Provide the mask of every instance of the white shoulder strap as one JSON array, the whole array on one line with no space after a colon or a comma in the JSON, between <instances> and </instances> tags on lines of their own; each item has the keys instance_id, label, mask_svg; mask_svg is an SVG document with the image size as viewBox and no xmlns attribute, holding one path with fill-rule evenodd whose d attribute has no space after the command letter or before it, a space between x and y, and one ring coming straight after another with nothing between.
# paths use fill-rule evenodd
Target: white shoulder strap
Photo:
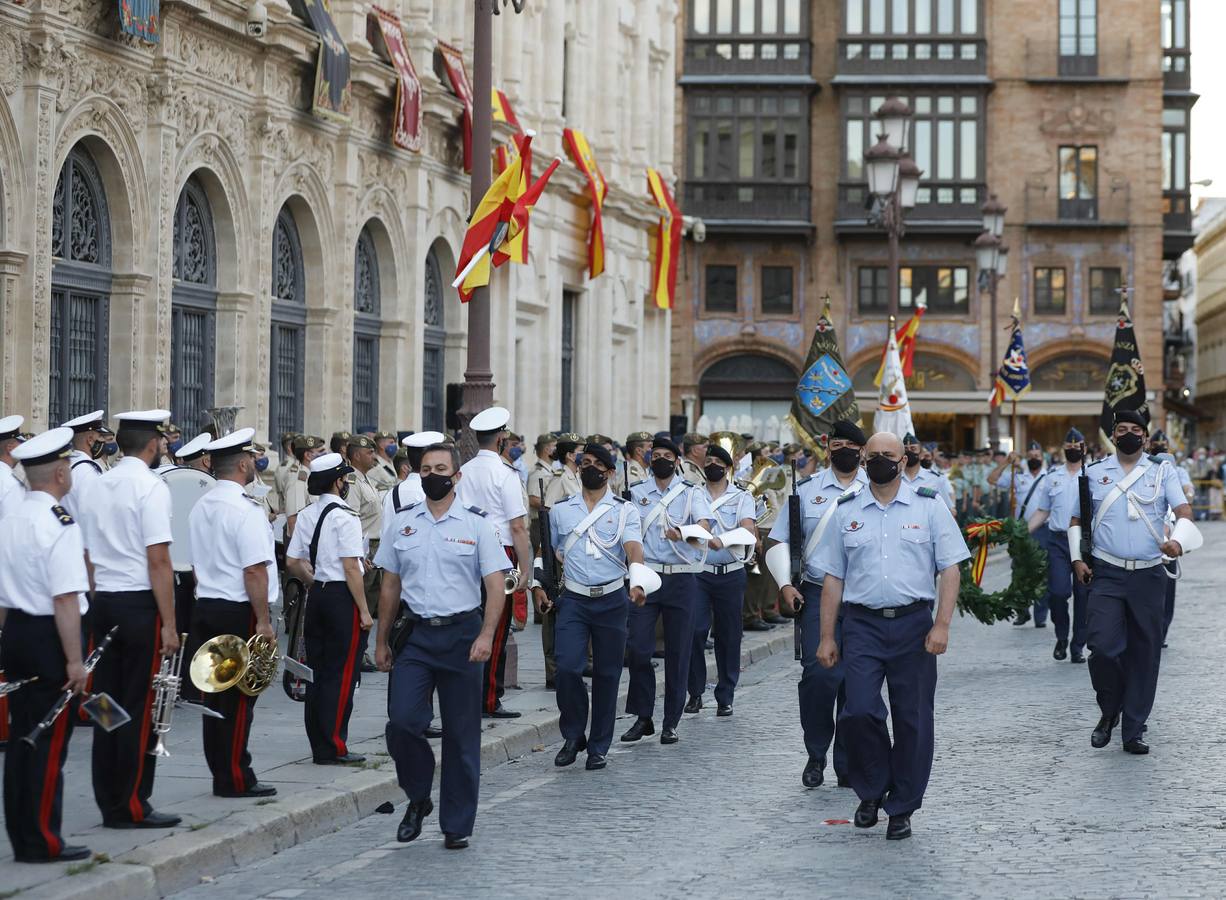
<instances>
[{"instance_id":1,"label":"white shoulder strap","mask_svg":"<svg viewBox=\"0 0 1226 900\"><path fill-rule=\"evenodd\" d=\"M1093 519L1092 528L1096 530L1106 513L1117 500L1124 495L1149 467L1148 461L1144 465L1140 463L1123 479L1115 484L1102 503Z\"/></svg>"},{"instance_id":2,"label":"white shoulder strap","mask_svg":"<svg viewBox=\"0 0 1226 900\"><path fill-rule=\"evenodd\" d=\"M665 512L672 500L688 487L684 480L678 479L657 503L644 520L641 527L645 533Z\"/></svg>"},{"instance_id":3,"label":"white shoulder strap","mask_svg":"<svg viewBox=\"0 0 1226 900\"><path fill-rule=\"evenodd\" d=\"M579 522L569 535L563 546L562 551L564 557L573 546L576 541L583 536L586 532L605 511L606 504L598 504L595 508L589 512L587 516ZM623 522L625 518L625 513L623 510L622 516Z\"/></svg>"},{"instance_id":4,"label":"white shoulder strap","mask_svg":"<svg viewBox=\"0 0 1226 900\"><path fill-rule=\"evenodd\" d=\"M816 551L829 524L837 510L839 504L837 498L825 512L804 547L804 558L808 559ZM864 482L856 481L846 493L850 493L853 497L858 495L864 486Z\"/></svg>"},{"instance_id":5,"label":"white shoulder strap","mask_svg":"<svg viewBox=\"0 0 1226 900\"><path fill-rule=\"evenodd\" d=\"M724 494L710 503L710 509L713 514L729 501L738 495L730 486Z\"/></svg>"}]
</instances>

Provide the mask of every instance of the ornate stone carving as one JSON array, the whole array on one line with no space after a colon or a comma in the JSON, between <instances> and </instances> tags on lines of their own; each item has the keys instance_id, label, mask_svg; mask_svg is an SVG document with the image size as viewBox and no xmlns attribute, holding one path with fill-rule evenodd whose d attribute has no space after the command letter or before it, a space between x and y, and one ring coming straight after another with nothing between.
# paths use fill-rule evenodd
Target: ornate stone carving
<instances>
[{"instance_id":1,"label":"ornate stone carving","mask_svg":"<svg viewBox=\"0 0 1226 900\"><path fill-rule=\"evenodd\" d=\"M1040 132L1047 135L1073 138L1098 137L1113 134L1116 129L1116 119L1114 110L1106 108L1096 110L1088 108L1083 101L1079 90L1074 95L1072 103L1065 108L1041 110Z\"/></svg>"},{"instance_id":2,"label":"ornate stone carving","mask_svg":"<svg viewBox=\"0 0 1226 900\"><path fill-rule=\"evenodd\" d=\"M237 50L217 43L201 32L180 30L178 34L177 56L189 70L207 80L250 91L255 88L257 68L253 59Z\"/></svg>"},{"instance_id":3,"label":"ornate stone carving","mask_svg":"<svg viewBox=\"0 0 1226 900\"><path fill-rule=\"evenodd\" d=\"M22 83L24 55L22 46L16 34L11 32L0 32L0 90L7 95L13 94Z\"/></svg>"},{"instance_id":4,"label":"ornate stone carving","mask_svg":"<svg viewBox=\"0 0 1226 900\"><path fill-rule=\"evenodd\" d=\"M248 115L239 108L217 97L204 94L194 89L188 89L177 94L171 102L166 120L178 130L178 145L181 149L202 133L210 133L220 136L237 158L244 159L246 155L248 127Z\"/></svg>"},{"instance_id":5,"label":"ornate stone carving","mask_svg":"<svg viewBox=\"0 0 1226 900\"><path fill-rule=\"evenodd\" d=\"M131 67L90 56L84 56L75 50L67 51L68 62L59 74L57 81L59 92L57 100L57 110L63 112L71 108L84 98L98 95L108 97L121 109L129 124L137 131L143 130L146 121L147 111L145 97L145 86L142 80L134 77ZM125 86L121 91L115 88L119 85Z\"/></svg>"}]
</instances>

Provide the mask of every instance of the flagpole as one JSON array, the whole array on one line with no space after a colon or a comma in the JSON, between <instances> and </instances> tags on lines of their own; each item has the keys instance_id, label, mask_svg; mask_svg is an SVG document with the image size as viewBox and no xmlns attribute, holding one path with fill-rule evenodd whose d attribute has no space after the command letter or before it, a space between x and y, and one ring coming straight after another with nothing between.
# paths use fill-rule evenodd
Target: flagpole
<instances>
[{"instance_id":1,"label":"flagpole","mask_svg":"<svg viewBox=\"0 0 1226 900\"><path fill-rule=\"evenodd\" d=\"M1019 456L1020 441L1017 429L1017 399L1014 395L1011 406L1011 431L1013 438L1013 452L1015 457ZM1011 474L1009 511L1012 516L1015 508L1017 489L1018 462L1016 458Z\"/></svg>"}]
</instances>

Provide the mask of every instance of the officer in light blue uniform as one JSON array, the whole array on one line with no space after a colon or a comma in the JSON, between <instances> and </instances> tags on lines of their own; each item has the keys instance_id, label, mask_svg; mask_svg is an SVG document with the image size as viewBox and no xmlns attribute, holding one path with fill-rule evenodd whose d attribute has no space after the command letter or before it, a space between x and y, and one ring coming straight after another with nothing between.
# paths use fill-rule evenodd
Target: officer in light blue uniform
<instances>
[{"instance_id":1,"label":"officer in light blue uniform","mask_svg":"<svg viewBox=\"0 0 1226 900\"><path fill-rule=\"evenodd\" d=\"M704 649L708 633L713 633L717 678L714 694L717 705L717 716L732 716L735 689L739 679L743 625L741 613L747 581L744 559L749 547L742 546L730 550L719 543L719 536L741 527L756 535L756 505L754 497L746 491L729 482L728 475L734 469L731 454L722 446L711 444L707 449L703 471L715 536L696 580L695 619L689 671L689 701L684 709L688 714L701 711L707 673Z\"/></svg>"},{"instance_id":2,"label":"officer in light blue uniform","mask_svg":"<svg viewBox=\"0 0 1226 900\"><path fill-rule=\"evenodd\" d=\"M1011 452L988 476L988 482L1001 491L1005 498L1012 494L1011 515L1029 521L1030 515L1037 510L1037 502L1042 483L1047 481L1041 445L1033 439L1028 446L1026 459L1020 460ZM1045 628L1048 611L1045 597L1033 606L1033 620L1036 628ZM1012 622L1017 627L1031 622L1031 612L1025 611ZM1034 537L1042 546L1046 546L1048 535L1041 529Z\"/></svg>"},{"instance_id":3,"label":"officer in light blue uniform","mask_svg":"<svg viewBox=\"0 0 1226 900\"><path fill-rule=\"evenodd\" d=\"M857 495L840 498L834 516L819 545L816 567L826 573L822 594L820 662L828 668L844 659L846 703L838 721L846 741L849 779L861 802L855 816L856 827L873 827L883 806L889 817L888 840L911 837L911 813L920 808L931 771L934 743L933 709L936 683L936 656L945 651L960 578L958 564L971 556L952 514L933 488L914 488L899 477L904 448L894 434L878 433L865 446L866 472L872 484ZM892 746L881 691L883 681L888 684L894 739ZM843 609L842 651L835 640L835 628L840 605ZM934 623L932 609L940 594Z\"/></svg>"},{"instance_id":4,"label":"officer in light blue uniform","mask_svg":"<svg viewBox=\"0 0 1226 900\"><path fill-rule=\"evenodd\" d=\"M375 564L384 570L380 599L376 662L381 671L390 671L386 741L397 770L398 780L410 802L396 837L403 842L415 840L433 806L430 796L435 766L434 753L424 734L432 719L431 695L437 692L443 723L439 822L448 849L466 848L475 820L479 788L483 663L489 659L505 601L503 573L511 567L494 526L479 508L461 506L454 491L461 478L459 454L453 446L438 444L426 448L420 461L421 487L427 499L404 508L385 521ZM392 625L405 606L413 631L394 658L388 643ZM482 616L481 606L483 582L488 599Z\"/></svg>"},{"instance_id":5,"label":"officer in light blue uniform","mask_svg":"<svg viewBox=\"0 0 1226 900\"><path fill-rule=\"evenodd\" d=\"M1067 534L1071 518L1077 513L1079 500L1078 480L1081 473L1085 450L1085 438L1078 429L1072 428L1066 435L1063 447L1065 464L1052 467L1038 486L1026 510L1029 529L1037 539L1044 534L1048 560L1048 590L1041 605L1049 610L1057 634L1053 657L1057 662L1069 658L1073 664L1085 663L1087 586L1074 578ZM1072 616L1070 621L1069 597L1073 598Z\"/></svg>"},{"instance_id":6,"label":"officer in light blue uniform","mask_svg":"<svg viewBox=\"0 0 1226 900\"><path fill-rule=\"evenodd\" d=\"M1123 750L1145 755L1150 749L1142 737L1154 702L1160 662L1167 574L1162 557L1182 556L1183 548L1175 538L1167 539L1164 531L1168 510L1178 519L1191 520L1191 507L1171 465L1143 455L1148 421L1137 411L1119 411L1115 416L1112 437L1117 453L1087 468L1094 509L1092 528L1092 571L1085 561L1074 555L1074 575L1089 584L1088 617L1089 670L1102 716L1091 736L1092 747L1101 748L1110 743L1113 728L1122 720ZM1070 546L1083 528L1091 525L1073 517L1070 528Z\"/></svg>"},{"instance_id":7,"label":"officer in light blue uniform","mask_svg":"<svg viewBox=\"0 0 1226 900\"><path fill-rule=\"evenodd\" d=\"M556 695L564 744L554 760L558 767L572 764L581 750L588 750L586 770L603 769L613 737L617 698L627 638L627 622L631 600L625 584L630 564L644 560L638 508L614 494L607 484L616 469L612 454L601 444L587 444L578 462L582 491L556 504L548 513L552 545L561 561L560 591L556 603L555 648L556 663ZM590 641L592 664L591 725L588 729L589 701L583 678ZM630 588L636 603L646 599L640 587ZM537 596L548 606L544 592Z\"/></svg>"},{"instance_id":8,"label":"officer in light blue uniform","mask_svg":"<svg viewBox=\"0 0 1226 900\"><path fill-rule=\"evenodd\" d=\"M802 675L798 685L799 712L808 758L802 774L802 784L811 789L823 784L827 753L833 743L833 763L838 786L849 786L846 744L842 730L836 728L836 718L845 705L844 667L841 661L829 669L821 666L816 658L820 636L820 596L825 573L817 564L816 532L824 520L826 530L831 527L838 498L848 492L866 490L867 478L860 466L861 452L866 440L863 431L854 422L840 421L834 425L828 439L831 467L801 482L798 487L802 516L804 569L801 588L793 587L785 574L780 573L782 599L799 608L798 619L802 650ZM769 536L772 541L787 544L790 537L789 519L785 510L778 516ZM835 641L841 644L843 625L841 611L835 625Z\"/></svg>"},{"instance_id":9,"label":"officer in light blue uniform","mask_svg":"<svg viewBox=\"0 0 1226 900\"><path fill-rule=\"evenodd\" d=\"M1190 503L1195 495L1195 489L1189 472L1183 467L1178 465L1169 450L1169 440L1163 431L1157 430L1151 436L1148 452L1159 459L1169 462L1179 479L1180 486ZM1163 647L1165 648L1170 625L1173 620L1177 582L1176 578L1169 578L1166 587L1163 623ZM1173 576L1176 572L1174 561L1166 567Z\"/></svg>"},{"instance_id":10,"label":"officer in light blue uniform","mask_svg":"<svg viewBox=\"0 0 1226 900\"><path fill-rule=\"evenodd\" d=\"M909 432L903 439L905 457L903 465L903 480L913 488L924 486L932 488L951 509L955 509L955 503L952 486L947 478L941 473L928 466L924 466L923 447L917 437Z\"/></svg>"},{"instance_id":11,"label":"officer in light blue uniform","mask_svg":"<svg viewBox=\"0 0 1226 900\"><path fill-rule=\"evenodd\" d=\"M680 527L697 523L710 532L711 514L705 490L681 478L679 470L680 450L670 438L661 436L653 440L650 467L652 477L632 486L632 497L641 517L645 564L661 576L662 586L648 598L644 606L630 609L628 640L630 679L626 710L638 718L620 740L631 743L654 733L653 718L656 692L655 671L652 661L657 620L663 615L665 650L665 689L663 727L660 736L661 744L675 744L679 739L676 731L685 703L693 632L696 572L700 570L707 548L681 538Z\"/></svg>"}]
</instances>

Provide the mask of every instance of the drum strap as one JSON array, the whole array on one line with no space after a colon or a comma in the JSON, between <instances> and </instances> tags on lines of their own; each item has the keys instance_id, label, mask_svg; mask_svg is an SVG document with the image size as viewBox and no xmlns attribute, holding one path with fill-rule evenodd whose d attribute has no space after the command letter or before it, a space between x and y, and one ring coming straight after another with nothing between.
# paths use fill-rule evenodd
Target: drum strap
<instances>
[{"instance_id":1,"label":"drum strap","mask_svg":"<svg viewBox=\"0 0 1226 900\"><path fill-rule=\"evenodd\" d=\"M309 549L310 562L313 570L316 566L316 562L319 542L321 537L323 527L325 520L330 513L340 505L340 503L332 503L325 507L320 514L315 527Z\"/></svg>"}]
</instances>

